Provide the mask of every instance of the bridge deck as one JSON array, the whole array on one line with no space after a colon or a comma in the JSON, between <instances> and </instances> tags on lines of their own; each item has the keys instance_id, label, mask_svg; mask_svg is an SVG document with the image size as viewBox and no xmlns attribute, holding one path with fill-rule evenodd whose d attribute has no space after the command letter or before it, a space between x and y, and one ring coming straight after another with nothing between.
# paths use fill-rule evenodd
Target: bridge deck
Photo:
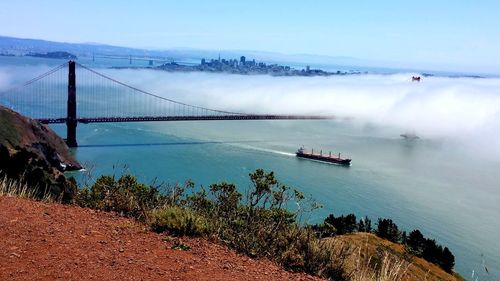
<instances>
[{"instance_id":1,"label":"bridge deck","mask_svg":"<svg viewBox=\"0 0 500 281\"><path fill-rule=\"evenodd\" d=\"M320 120L333 119L333 116L300 115L234 115L214 116L208 115L206 116L159 116L125 117L105 117L83 118L77 118L78 123L100 123L123 122L140 122L163 121L199 121L222 120ZM42 123L47 124L66 123L66 118L51 118L47 119L36 119Z\"/></svg>"}]
</instances>

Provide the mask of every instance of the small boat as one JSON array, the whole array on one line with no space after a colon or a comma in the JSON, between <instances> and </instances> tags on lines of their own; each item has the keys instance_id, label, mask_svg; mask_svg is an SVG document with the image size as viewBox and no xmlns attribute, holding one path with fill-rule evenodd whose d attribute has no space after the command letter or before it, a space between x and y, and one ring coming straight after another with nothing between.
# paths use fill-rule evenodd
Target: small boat
<instances>
[{"instance_id":1,"label":"small boat","mask_svg":"<svg viewBox=\"0 0 500 281\"><path fill-rule=\"evenodd\" d=\"M414 133L412 133L406 132L406 133L399 135L402 137L406 140L412 141L420 138Z\"/></svg>"},{"instance_id":2,"label":"small boat","mask_svg":"<svg viewBox=\"0 0 500 281\"><path fill-rule=\"evenodd\" d=\"M339 155L332 155L330 151L329 154L323 154L321 150L319 154L315 154L313 149L311 152L306 152L306 151L302 145L297 151L296 154L297 157L309 159L324 162L337 164L342 165L349 166L351 162L351 159L343 158L340 157L340 153L337 154Z\"/></svg>"}]
</instances>

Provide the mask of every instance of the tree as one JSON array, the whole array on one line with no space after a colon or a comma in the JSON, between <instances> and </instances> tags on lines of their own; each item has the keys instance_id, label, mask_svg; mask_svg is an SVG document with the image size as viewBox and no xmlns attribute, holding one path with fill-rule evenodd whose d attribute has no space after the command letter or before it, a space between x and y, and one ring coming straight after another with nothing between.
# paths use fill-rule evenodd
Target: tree
<instances>
[{"instance_id":1,"label":"tree","mask_svg":"<svg viewBox=\"0 0 500 281\"><path fill-rule=\"evenodd\" d=\"M408 236L405 243L409 252L430 262L438 265L447 272L451 272L455 264L455 260L454 256L446 246L443 250L442 246L437 244L435 240L426 238L423 235L419 230L413 230Z\"/></svg>"},{"instance_id":2,"label":"tree","mask_svg":"<svg viewBox=\"0 0 500 281\"><path fill-rule=\"evenodd\" d=\"M397 225L390 219L384 219L380 218L379 217L377 226L376 235L380 237L381 238L397 243L399 243L400 239L400 232L398 229Z\"/></svg>"},{"instance_id":3,"label":"tree","mask_svg":"<svg viewBox=\"0 0 500 281\"><path fill-rule=\"evenodd\" d=\"M402 231L400 235L400 243L404 245L404 243L405 245L408 238L408 236L406 232L407 231Z\"/></svg>"},{"instance_id":4,"label":"tree","mask_svg":"<svg viewBox=\"0 0 500 281\"><path fill-rule=\"evenodd\" d=\"M359 220L358 227L357 227L359 232L371 232L372 230L371 221L366 215L365 218Z\"/></svg>"},{"instance_id":5,"label":"tree","mask_svg":"<svg viewBox=\"0 0 500 281\"><path fill-rule=\"evenodd\" d=\"M437 264L439 264L440 259L440 255L443 251L442 247L437 245L436 241L432 239L426 239L424 249L422 255L423 258L428 261Z\"/></svg>"},{"instance_id":6,"label":"tree","mask_svg":"<svg viewBox=\"0 0 500 281\"><path fill-rule=\"evenodd\" d=\"M453 268L455 264L455 257L447 247L445 247L442 254L442 259L440 265L444 270L450 273L451 273Z\"/></svg>"},{"instance_id":7,"label":"tree","mask_svg":"<svg viewBox=\"0 0 500 281\"><path fill-rule=\"evenodd\" d=\"M425 239L421 232L418 230L413 230L409 235L406 244L409 248L410 252L418 256L421 256L423 252L425 244Z\"/></svg>"},{"instance_id":8,"label":"tree","mask_svg":"<svg viewBox=\"0 0 500 281\"><path fill-rule=\"evenodd\" d=\"M356 231L357 227L357 223L356 216L353 214L349 214L345 217L342 216L341 218L343 218L344 234L352 233L352 232Z\"/></svg>"},{"instance_id":9,"label":"tree","mask_svg":"<svg viewBox=\"0 0 500 281\"><path fill-rule=\"evenodd\" d=\"M335 230L335 234L337 235L341 235L351 233L355 231L357 227L356 218L357 217L353 214L349 214L345 216L343 215L339 217L335 217L334 214L330 214L326 219L325 217L324 224L327 225L331 225Z\"/></svg>"}]
</instances>

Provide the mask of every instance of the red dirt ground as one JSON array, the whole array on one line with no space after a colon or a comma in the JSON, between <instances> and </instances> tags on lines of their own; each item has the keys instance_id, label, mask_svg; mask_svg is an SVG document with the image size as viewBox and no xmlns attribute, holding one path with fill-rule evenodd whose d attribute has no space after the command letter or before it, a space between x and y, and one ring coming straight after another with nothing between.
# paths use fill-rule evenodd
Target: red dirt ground
<instances>
[{"instance_id":1,"label":"red dirt ground","mask_svg":"<svg viewBox=\"0 0 500 281\"><path fill-rule=\"evenodd\" d=\"M204 239L182 238L182 243L189 245L191 249L186 251L170 249L175 241L165 241L165 236L150 232L145 227L130 220L116 215L73 206L39 202L17 198L0 196L0 280L180 280L321 280L304 274L296 274L288 272L267 260L256 260L240 255L224 246L212 243Z\"/></svg>"}]
</instances>

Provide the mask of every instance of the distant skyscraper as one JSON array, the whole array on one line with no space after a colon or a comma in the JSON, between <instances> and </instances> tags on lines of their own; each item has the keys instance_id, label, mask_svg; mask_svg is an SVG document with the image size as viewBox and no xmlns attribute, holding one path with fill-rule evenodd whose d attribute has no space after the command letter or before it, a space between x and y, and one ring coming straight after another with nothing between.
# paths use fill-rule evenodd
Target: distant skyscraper
<instances>
[{"instance_id":1,"label":"distant skyscraper","mask_svg":"<svg viewBox=\"0 0 500 281\"><path fill-rule=\"evenodd\" d=\"M240 64L245 65L245 60L246 60L245 56L241 56L240 60Z\"/></svg>"}]
</instances>

